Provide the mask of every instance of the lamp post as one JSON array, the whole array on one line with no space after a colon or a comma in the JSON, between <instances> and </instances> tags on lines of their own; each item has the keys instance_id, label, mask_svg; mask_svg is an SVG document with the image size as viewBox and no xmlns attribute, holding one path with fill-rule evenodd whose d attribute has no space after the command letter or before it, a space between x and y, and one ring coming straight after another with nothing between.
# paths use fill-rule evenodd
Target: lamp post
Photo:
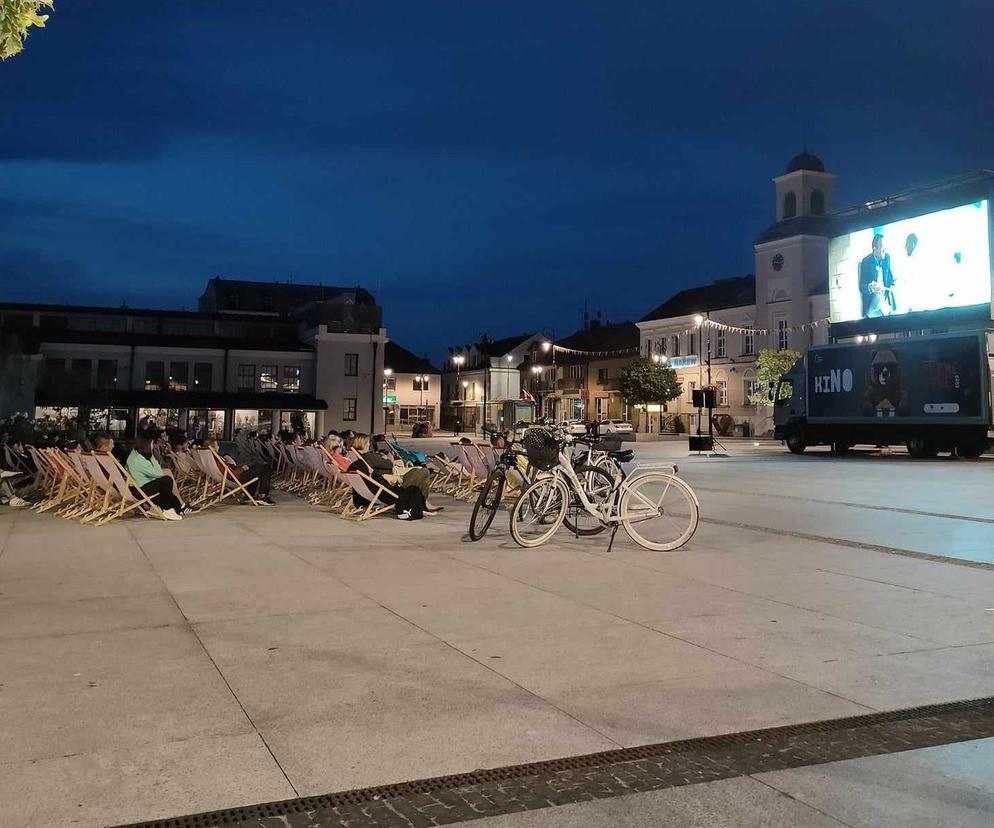
<instances>
[{"instance_id":1,"label":"lamp post","mask_svg":"<svg viewBox=\"0 0 994 828\"><path fill-rule=\"evenodd\" d=\"M558 381L556 367L555 338L554 329L549 328L549 339L542 342L541 348L544 353L551 353L552 377L552 392L554 393L557 389L557 385ZM554 422L557 418L555 408L556 403L554 396L553 401L553 409L552 414Z\"/></svg>"},{"instance_id":2,"label":"lamp post","mask_svg":"<svg viewBox=\"0 0 994 828\"><path fill-rule=\"evenodd\" d=\"M427 376L418 374L414 378L418 385L420 397L419 395L418 421L422 420L422 415L424 391L424 382Z\"/></svg>"},{"instance_id":3,"label":"lamp post","mask_svg":"<svg viewBox=\"0 0 994 828\"><path fill-rule=\"evenodd\" d=\"M698 314L693 318L698 329L698 349L697 353L699 362L699 387L703 389L703 363L701 359L701 352L703 348L703 326L705 319L704 315ZM701 435L701 419L700 408L698 408L697 423L697 434Z\"/></svg>"},{"instance_id":4,"label":"lamp post","mask_svg":"<svg viewBox=\"0 0 994 828\"><path fill-rule=\"evenodd\" d=\"M539 417L542 417L540 382L540 377L542 370L542 366L536 364L531 367L534 382L536 407Z\"/></svg>"},{"instance_id":5,"label":"lamp post","mask_svg":"<svg viewBox=\"0 0 994 828\"><path fill-rule=\"evenodd\" d=\"M388 396L388 382L393 373L392 369L386 366L383 370L384 379L383 384L383 392L382 396L384 405L389 405Z\"/></svg>"},{"instance_id":6,"label":"lamp post","mask_svg":"<svg viewBox=\"0 0 994 828\"><path fill-rule=\"evenodd\" d=\"M456 396L458 402L459 395L460 373L461 367L465 360L465 356L461 354L453 355L452 362L456 365L457 373ZM456 410L456 427L455 432L458 436L460 430L461 422L461 408L457 406L453 406ZM465 382L462 386L465 387Z\"/></svg>"}]
</instances>

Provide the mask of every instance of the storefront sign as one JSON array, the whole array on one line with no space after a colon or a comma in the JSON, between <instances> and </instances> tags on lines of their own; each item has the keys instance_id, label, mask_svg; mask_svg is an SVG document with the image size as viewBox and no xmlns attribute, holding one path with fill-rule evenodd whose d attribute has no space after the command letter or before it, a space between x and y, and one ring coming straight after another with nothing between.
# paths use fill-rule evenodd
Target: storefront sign
<instances>
[{"instance_id":1,"label":"storefront sign","mask_svg":"<svg viewBox=\"0 0 994 828\"><path fill-rule=\"evenodd\" d=\"M397 404L397 398L396 394L383 394L383 404Z\"/></svg>"},{"instance_id":2,"label":"storefront sign","mask_svg":"<svg viewBox=\"0 0 994 828\"><path fill-rule=\"evenodd\" d=\"M678 369L698 367L699 359L697 355L692 355L690 356L680 356L670 357L667 362L667 367Z\"/></svg>"}]
</instances>

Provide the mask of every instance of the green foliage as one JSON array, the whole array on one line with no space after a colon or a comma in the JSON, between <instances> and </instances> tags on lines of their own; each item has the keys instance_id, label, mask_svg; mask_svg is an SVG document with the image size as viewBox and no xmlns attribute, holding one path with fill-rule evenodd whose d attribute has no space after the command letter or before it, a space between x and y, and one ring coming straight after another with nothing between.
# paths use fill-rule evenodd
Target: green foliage
<instances>
[{"instance_id":1,"label":"green foliage","mask_svg":"<svg viewBox=\"0 0 994 828\"><path fill-rule=\"evenodd\" d=\"M38 13L44 8L54 8L54 0L0 0L0 59L6 59L20 52L31 26L44 27L49 16Z\"/></svg>"},{"instance_id":2,"label":"green foliage","mask_svg":"<svg viewBox=\"0 0 994 828\"><path fill-rule=\"evenodd\" d=\"M749 400L751 404L763 406L772 406L771 392L775 387L781 376L789 371L801 356L799 352L788 349L777 351L769 349L761 349L757 356L757 392L750 395Z\"/></svg>"},{"instance_id":3,"label":"green foliage","mask_svg":"<svg viewBox=\"0 0 994 828\"><path fill-rule=\"evenodd\" d=\"M620 375L620 393L629 405L662 404L679 397L682 390L675 371L660 365L645 357L640 357L621 370Z\"/></svg>"}]
</instances>

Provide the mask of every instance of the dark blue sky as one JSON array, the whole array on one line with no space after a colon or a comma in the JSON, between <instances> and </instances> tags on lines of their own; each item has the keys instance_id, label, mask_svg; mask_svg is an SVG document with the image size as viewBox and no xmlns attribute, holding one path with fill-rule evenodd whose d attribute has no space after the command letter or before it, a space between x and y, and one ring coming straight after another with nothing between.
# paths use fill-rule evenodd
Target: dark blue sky
<instances>
[{"instance_id":1,"label":"dark blue sky","mask_svg":"<svg viewBox=\"0 0 994 828\"><path fill-rule=\"evenodd\" d=\"M801 147L802 137L839 177L839 204L868 199L929 180L994 164L994 59L990 48L991 4L982 0L751 2L463 2L334 0L136 3L58 0L47 29L33 31L24 53L0 65L0 282L6 300L191 307L210 276L364 285L382 301L390 334L408 348L437 357L447 343L552 326L560 337L579 326L585 300L613 320L639 317L680 287L753 271L752 240L773 219L772 178Z\"/></svg>"}]
</instances>

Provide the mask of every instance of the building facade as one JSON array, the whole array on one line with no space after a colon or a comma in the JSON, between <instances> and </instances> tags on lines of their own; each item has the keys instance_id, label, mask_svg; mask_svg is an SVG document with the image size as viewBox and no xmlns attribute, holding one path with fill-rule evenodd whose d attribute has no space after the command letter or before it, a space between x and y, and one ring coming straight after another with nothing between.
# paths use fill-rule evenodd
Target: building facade
<instances>
[{"instance_id":1,"label":"building facade","mask_svg":"<svg viewBox=\"0 0 994 828\"><path fill-rule=\"evenodd\" d=\"M496 340L486 337L476 344L451 346L443 368L441 402L443 411L441 427L456 431L479 431L485 424L488 429L510 427L507 403L519 403L525 399L521 381L523 363L531 363L534 352L546 339L540 334L523 334Z\"/></svg>"},{"instance_id":2,"label":"building facade","mask_svg":"<svg viewBox=\"0 0 994 828\"><path fill-rule=\"evenodd\" d=\"M119 436L131 436L141 424L184 429L192 436L231 435L235 428L254 430L303 429L314 436L335 429L383 430L383 356L387 337L380 323L382 312L369 293L360 288L260 283L212 279L201 297L198 312L19 304L0 304L0 335L18 367L16 384L8 367L0 397L7 412L24 411L54 426L68 425L80 433L107 428Z\"/></svg>"},{"instance_id":3,"label":"building facade","mask_svg":"<svg viewBox=\"0 0 994 828\"><path fill-rule=\"evenodd\" d=\"M383 407L386 430L398 429L409 430L415 422L426 420L438 429L440 423L441 371L424 358L419 357L390 340L386 345L384 361Z\"/></svg>"},{"instance_id":4,"label":"building facade","mask_svg":"<svg viewBox=\"0 0 994 828\"><path fill-rule=\"evenodd\" d=\"M695 388L714 387L717 407L714 413L731 433L749 434L764 433L771 428L768 408L750 403L750 396L756 392L756 357L761 349L804 351L808 346L827 342L828 326L810 324L829 316L827 248L835 181L818 158L805 152L790 161L783 175L775 177L775 222L760 234L754 245L756 275L724 279L707 286L681 291L639 320L642 355L664 357L667 365L675 369L684 391L680 398L649 413L648 429L674 428L673 418L679 418L683 430L696 430L698 413L691 400Z\"/></svg>"}]
</instances>

